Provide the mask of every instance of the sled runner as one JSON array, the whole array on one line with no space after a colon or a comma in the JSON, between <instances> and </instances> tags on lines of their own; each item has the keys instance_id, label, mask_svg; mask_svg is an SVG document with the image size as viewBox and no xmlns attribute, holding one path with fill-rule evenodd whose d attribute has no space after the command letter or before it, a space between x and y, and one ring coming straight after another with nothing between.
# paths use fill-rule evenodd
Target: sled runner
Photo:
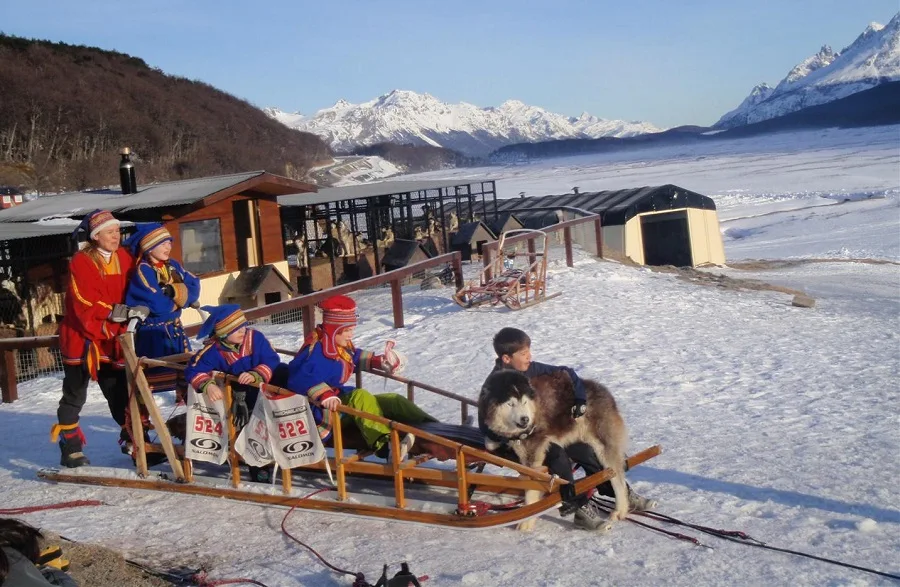
<instances>
[{"instance_id":1,"label":"sled runner","mask_svg":"<svg viewBox=\"0 0 900 587\"><path fill-rule=\"evenodd\" d=\"M459 528L474 529L515 524L544 512L560 504L559 486L565 483L541 469L533 469L485 451L478 428L441 423L412 426L339 405L338 412L381 422L390 428L390 456L388 460L374 458L368 449L352 450L354 425L335 417L332 448L323 459L281 471L279 492L271 485L242 481L231 412L232 384L237 379L219 374L217 378L225 394L227 429L216 430L215 423L207 426L211 436L227 437L227 467L203 463L205 475L195 474L195 462L184 456L195 449L187 445L175 445L157 406L143 372L144 368L163 366L183 370L183 363L135 357L131 341L123 337L122 346L134 386L131 402L133 414L138 412L138 394L147 408L151 423L159 437L159 444L145 443L141 417L131 418L135 449L135 472L88 466L70 470L44 469L37 474L42 479L58 482L134 488L227 498L242 501ZM418 388L459 402L463 422L475 401L422 383L376 371L369 373L405 384L410 400ZM280 427L274 431L294 453L299 452L296 432L304 427L298 415L303 411L292 406L294 428ZM258 406L265 396L277 403L282 398L303 398L274 386L262 384ZM147 452L166 454L170 472L148 471L146 460ZM614 473L604 470L576 482L576 493L608 480ZM416 443L408 458L400 461L400 437L408 433L415 434ZM627 459L631 468L659 454L661 448L653 446ZM516 500L529 488L547 493L543 499L527 506ZM325 484L322 476L302 473L334 471L335 485ZM362 372L356 372L357 387L362 387ZM491 472L484 472L485 465L491 465ZM252 418L243 431L254 425ZM226 469L229 477L220 476Z\"/></svg>"},{"instance_id":2,"label":"sled runner","mask_svg":"<svg viewBox=\"0 0 900 587\"><path fill-rule=\"evenodd\" d=\"M549 237L545 232L531 229L515 229L503 233L500 238L496 257L483 269L478 281L470 281L453 296L454 301L463 308L469 308L485 305L495 306L501 303L513 311L536 304L559 295L561 291L548 296L546 290L546 278L549 247ZM534 241L540 242L542 249L518 253L516 245L507 251L505 247L508 236L517 235L514 241L529 237L529 248Z\"/></svg>"}]
</instances>

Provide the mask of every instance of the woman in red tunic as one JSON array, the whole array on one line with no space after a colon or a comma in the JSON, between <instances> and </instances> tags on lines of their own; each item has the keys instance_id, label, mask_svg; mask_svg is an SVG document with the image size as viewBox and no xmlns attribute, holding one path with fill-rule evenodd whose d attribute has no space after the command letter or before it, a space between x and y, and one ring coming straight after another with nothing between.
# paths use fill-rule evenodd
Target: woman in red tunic
<instances>
[{"instance_id":1,"label":"woman in red tunic","mask_svg":"<svg viewBox=\"0 0 900 587\"><path fill-rule=\"evenodd\" d=\"M86 216L76 231L85 230L89 236L88 245L73 256L70 263L64 320L60 323L59 340L64 366L63 392L57 412L58 422L51 431L51 439L59 442L62 455L60 464L69 468L90 464L83 452L84 435L79 425L79 414L86 400L90 379L97 381L107 401L113 418L120 426L124 426L128 395L122 352L116 337L126 330L126 321L132 317L146 318L147 308L125 306L123 302L134 261L126 249L120 247L121 235L119 221L108 211L95 210Z\"/></svg>"}]
</instances>

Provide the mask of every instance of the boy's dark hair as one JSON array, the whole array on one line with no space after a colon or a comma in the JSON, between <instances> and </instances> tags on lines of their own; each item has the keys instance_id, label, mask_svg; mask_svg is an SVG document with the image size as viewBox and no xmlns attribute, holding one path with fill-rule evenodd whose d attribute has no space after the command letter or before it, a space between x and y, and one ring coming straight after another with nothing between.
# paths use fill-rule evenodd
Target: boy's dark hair
<instances>
[{"instance_id":1,"label":"boy's dark hair","mask_svg":"<svg viewBox=\"0 0 900 587\"><path fill-rule=\"evenodd\" d=\"M516 328L506 327L499 330L493 339L493 347L498 358L500 358L505 355L511 355L525 348L529 348L531 344L530 337L523 331Z\"/></svg>"},{"instance_id":2,"label":"boy's dark hair","mask_svg":"<svg viewBox=\"0 0 900 587\"><path fill-rule=\"evenodd\" d=\"M10 518L0 518L0 547L7 547L17 551L32 562L37 561L40 557L40 550L39 539L43 536L39 530L21 521ZM0 548L0 586L4 583L10 569L7 555Z\"/></svg>"}]
</instances>

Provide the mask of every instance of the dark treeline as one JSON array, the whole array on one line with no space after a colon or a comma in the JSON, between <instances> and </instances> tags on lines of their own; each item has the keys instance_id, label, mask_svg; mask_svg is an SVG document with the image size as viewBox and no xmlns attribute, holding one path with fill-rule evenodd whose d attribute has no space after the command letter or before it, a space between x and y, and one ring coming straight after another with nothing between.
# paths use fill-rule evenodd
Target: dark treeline
<instances>
[{"instance_id":1,"label":"dark treeline","mask_svg":"<svg viewBox=\"0 0 900 587\"><path fill-rule=\"evenodd\" d=\"M352 155L367 156L379 156L408 172L415 172L476 165L482 161L453 150L435 146L385 143L379 143L370 146L362 147L353 150Z\"/></svg>"},{"instance_id":2,"label":"dark treeline","mask_svg":"<svg viewBox=\"0 0 900 587\"><path fill-rule=\"evenodd\" d=\"M147 66L143 60L120 53L79 46L0 35L0 182L40 191L76 190L117 184L118 180L118 151L129 146L139 158L139 183L180 179L262 169L301 180L310 166L331 160L331 148L317 136L287 128L247 102L202 83L168 75Z\"/></svg>"}]
</instances>

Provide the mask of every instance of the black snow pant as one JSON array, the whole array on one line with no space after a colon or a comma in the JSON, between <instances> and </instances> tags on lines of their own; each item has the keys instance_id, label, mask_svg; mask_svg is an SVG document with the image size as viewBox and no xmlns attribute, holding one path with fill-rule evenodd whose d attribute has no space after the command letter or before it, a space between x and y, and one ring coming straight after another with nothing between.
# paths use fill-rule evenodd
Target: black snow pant
<instances>
[{"instance_id":1,"label":"black snow pant","mask_svg":"<svg viewBox=\"0 0 900 587\"><path fill-rule=\"evenodd\" d=\"M570 502L576 500L574 489L574 476L572 468L573 463L582 467L587 476L597 473L605 468L599 460L593 449L587 443L575 443L568 446L564 449L555 443L550 443L544 465L548 467L550 473L554 474L570 483L560 491L563 501ZM613 497L614 493L611 483L608 481L596 486L598 495ZM586 495L579 500L586 501Z\"/></svg>"},{"instance_id":2,"label":"black snow pant","mask_svg":"<svg viewBox=\"0 0 900 587\"><path fill-rule=\"evenodd\" d=\"M57 412L58 424L67 425L78 424L80 412L87 399L87 390L91 379L85 364L78 365L64 365L63 394ZM113 418L120 426L124 426L126 420L125 416L129 398L126 375L125 371L104 363L98 369L98 383L108 404L110 412Z\"/></svg>"}]
</instances>

